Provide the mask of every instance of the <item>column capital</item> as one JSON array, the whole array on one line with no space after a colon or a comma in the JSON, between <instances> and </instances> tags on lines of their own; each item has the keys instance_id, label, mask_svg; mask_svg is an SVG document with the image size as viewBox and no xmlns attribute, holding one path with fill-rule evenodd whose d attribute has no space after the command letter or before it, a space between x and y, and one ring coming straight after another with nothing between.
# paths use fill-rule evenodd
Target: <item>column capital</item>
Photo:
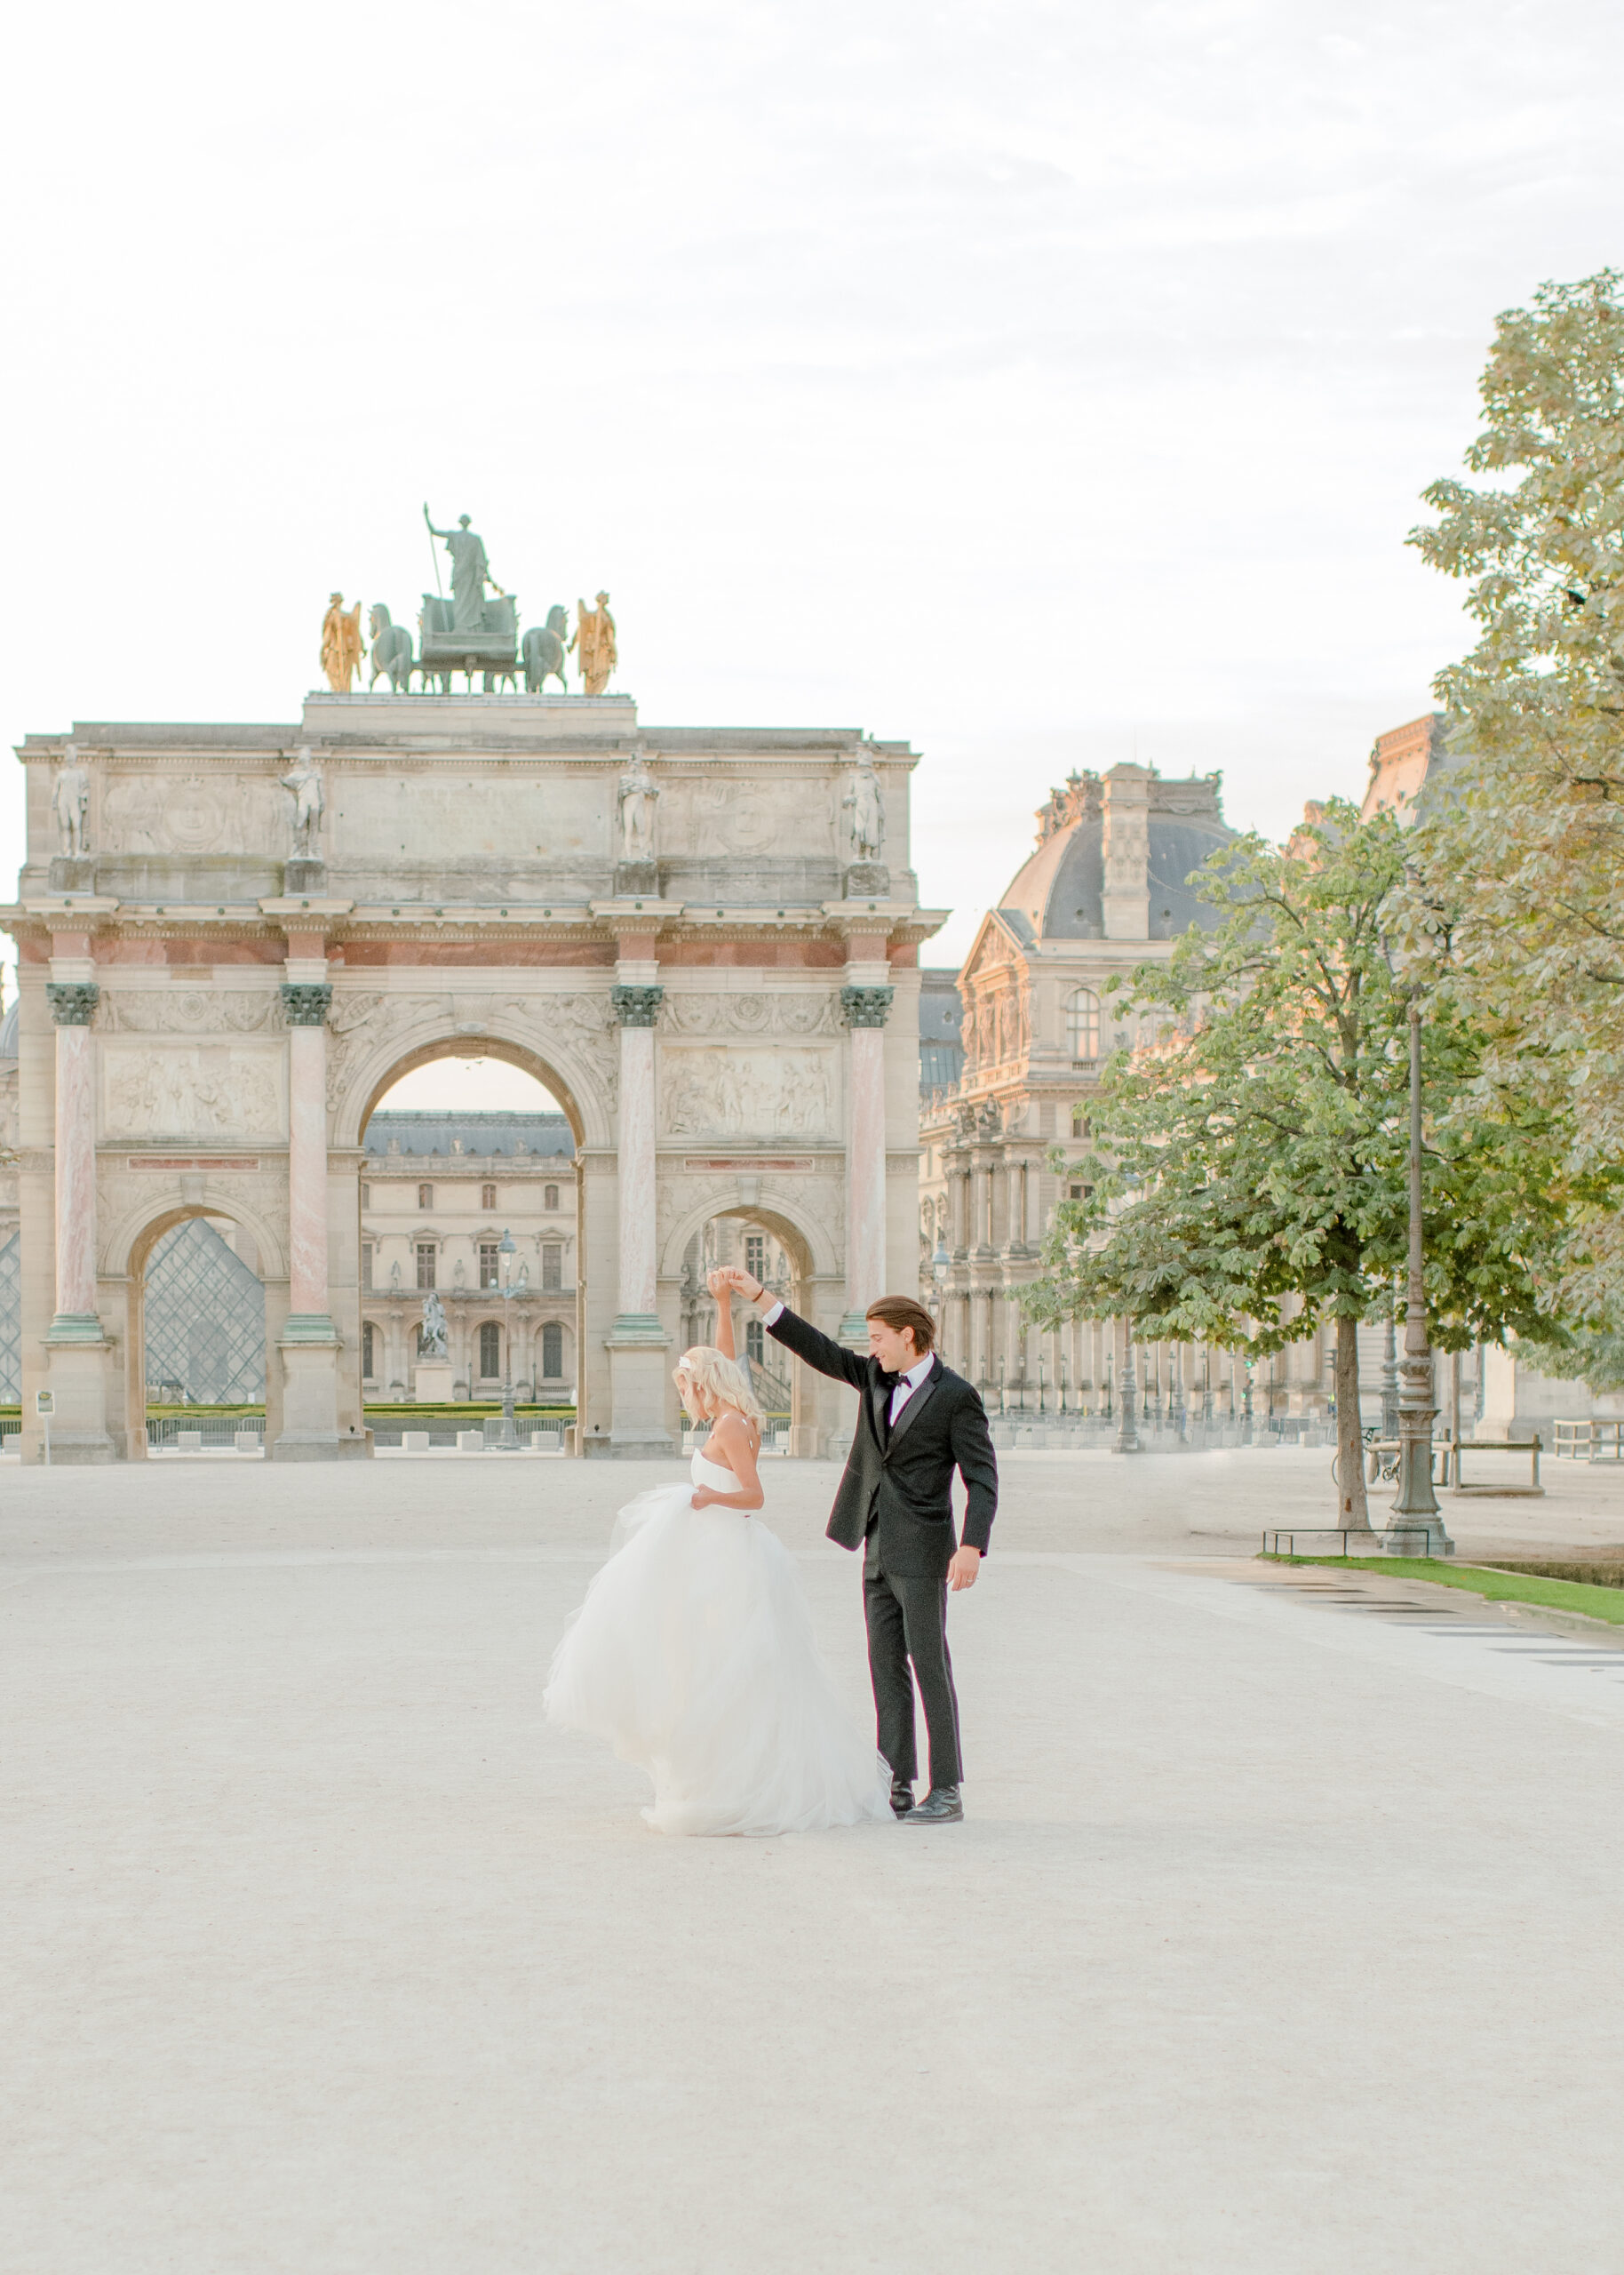
<instances>
[{"instance_id":1,"label":"column capital","mask_svg":"<svg viewBox=\"0 0 1624 2275\"><path fill-rule=\"evenodd\" d=\"M283 982L279 990L286 1020L290 1026L321 1027L324 1026L331 1002L333 990L330 982Z\"/></svg>"},{"instance_id":2,"label":"column capital","mask_svg":"<svg viewBox=\"0 0 1624 2275\"><path fill-rule=\"evenodd\" d=\"M100 999L100 985L93 981L47 981L46 993L53 1021L57 1026L89 1026Z\"/></svg>"},{"instance_id":3,"label":"column capital","mask_svg":"<svg viewBox=\"0 0 1624 2275\"><path fill-rule=\"evenodd\" d=\"M883 1028L887 1023L895 991L891 986L847 986L841 987L840 995L842 1015L846 1024L851 1028Z\"/></svg>"},{"instance_id":4,"label":"column capital","mask_svg":"<svg viewBox=\"0 0 1624 2275\"><path fill-rule=\"evenodd\" d=\"M664 994L663 986L657 984L636 985L617 983L611 989L609 996L614 1021L623 1027L651 1028L656 1025Z\"/></svg>"}]
</instances>

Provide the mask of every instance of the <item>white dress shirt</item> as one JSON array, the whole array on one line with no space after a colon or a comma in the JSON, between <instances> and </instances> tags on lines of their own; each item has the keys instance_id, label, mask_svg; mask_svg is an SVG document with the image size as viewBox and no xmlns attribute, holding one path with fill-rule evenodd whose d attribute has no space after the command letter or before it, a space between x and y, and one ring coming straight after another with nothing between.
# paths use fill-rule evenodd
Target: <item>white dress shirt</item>
<instances>
[{"instance_id":1,"label":"white dress shirt","mask_svg":"<svg viewBox=\"0 0 1624 2275\"><path fill-rule=\"evenodd\" d=\"M892 1391L888 1421L893 1428L906 1402L928 1373L932 1363L932 1353L928 1353L901 1376ZM762 1325L768 1329L774 1325L784 1308L782 1301L775 1301L762 1315Z\"/></svg>"}]
</instances>

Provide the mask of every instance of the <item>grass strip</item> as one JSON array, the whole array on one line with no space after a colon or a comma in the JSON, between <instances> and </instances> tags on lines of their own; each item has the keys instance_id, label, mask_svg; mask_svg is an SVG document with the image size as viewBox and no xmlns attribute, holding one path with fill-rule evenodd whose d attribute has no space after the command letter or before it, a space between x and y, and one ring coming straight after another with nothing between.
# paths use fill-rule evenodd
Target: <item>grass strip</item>
<instances>
[{"instance_id":1,"label":"grass strip","mask_svg":"<svg viewBox=\"0 0 1624 2275\"><path fill-rule=\"evenodd\" d=\"M1568 1582L1469 1566L1455 1567L1437 1560L1393 1557L1303 1557L1294 1556L1262 1556L1259 1561L1349 1570L1376 1571L1380 1577L1414 1580L1476 1593L1490 1601L1516 1601L1575 1613L1624 1626L1624 1591L1600 1585Z\"/></svg>"}]
</instances>

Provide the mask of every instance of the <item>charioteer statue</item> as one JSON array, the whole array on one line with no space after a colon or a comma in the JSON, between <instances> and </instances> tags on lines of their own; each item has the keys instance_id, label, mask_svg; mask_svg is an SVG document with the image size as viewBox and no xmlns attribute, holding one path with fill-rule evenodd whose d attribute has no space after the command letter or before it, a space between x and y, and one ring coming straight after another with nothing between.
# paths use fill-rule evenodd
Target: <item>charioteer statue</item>
<instances>
[{"instance_id":1,"label":"charioteer statue","mask_svg":"<svg viewBox=\"0 0 1624 2275\"><path fill-rule=\"evenodd\" d=\"M482 539L472 530L468 515L460 515L457 530L436 529L426 502L423 514L432 538L442 540L451 563L451 598L424 594L420 619L419 667L426 682L438 676L442 693L450 693L452 673L481 671L482 691L491 693L501 680L515 682L519 667L516 601L494 580ZM487 586L497 597L487 601Z\"/></svg>"}]
</instances>

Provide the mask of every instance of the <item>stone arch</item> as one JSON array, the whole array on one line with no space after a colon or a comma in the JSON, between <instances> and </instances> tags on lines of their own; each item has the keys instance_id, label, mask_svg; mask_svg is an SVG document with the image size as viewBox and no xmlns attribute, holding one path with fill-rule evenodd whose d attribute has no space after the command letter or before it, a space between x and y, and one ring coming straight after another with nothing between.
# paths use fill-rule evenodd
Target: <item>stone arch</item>
<instances>
[{"instance_id":1,"label":"stone arch","mask_svg":"<svg viewBox=\"0 0 1624 2275\"><path fill-rule=\"evenodd\" d=\"M776 1240L791 1259L793 1294L800 1306L806 1306L808 1281L842 1277L842 1265L826 1224L794 1198L776 1192L768 1198L748 1197L742 1183L730 1191L725 1188L689 1209L677 1221L665 1242L661 1268L663 1281L680 1277L689 1243L713 1219L730 1218L761 1228ZM807 1456L816 1449L816 1432L813 1418L819 1401L816 1390L804 1367L788 1362L783 1370L790 1388L791 1450Z\"/></svg>"},{"instance_id":2,"label":"stone arch","mask_svg":"<svg viewBox=\"0 0 1624 2275\"><path fill-rule=\"evenodd\" d=\"M369 1118L387 1090L412 1069L446 1057L491 1057L525 1070L552 1093L569 1121L578 1145L609 1147L614 1144L612 1081L608 1063L600 1070L577 1044L534 1032L519 1032L516 1019L486 1017L474 1033L456 1024L450 1005L438 1002L423 1005L421 1017L337 1068L338 1082L330 1082L330 1143L338 1149L359 1146ZM534 1009L537 1027L545 1023L546 998L538 996Z\"/></svg>"},{"instance_id":3,"label":"stone arch","mask_svg":"<svg viewBox=\"0 0 1624 2275\"><path fill-rule=\"evenodd\" d=\"M515 1034L512 1019L486 1018L476 1033L454 1022L449 997L424 1002L419 1019L390 1035L341 1070L337 1101L329 1084L333 1150L355 1150L355 1220L360 1221L360 1186L367 1169L359 1152L370 1117L390 1089L415 1068L450 1058L492 1058L521 1068L553 1095L569 1122L577 1147L593 1145L612 1149L614 1097L607 1074L593 1066L579 1048L537 1049L534 1040ZM577 1263L575 1314L570 1328L571 1345L577 1352L584 1347L584 1185L577 1177L574 1218L559 1212L560 1232L573 1231ZM470 1315L462 1327L469 1392L478 1377L479 1331L488 1314ZM361 1336L355 1332L353 1367L359 1410L364 1411L365 1394L361 1377ZM524 1349L524 1326L514 1320L513 1353ZM362 1289L357 1292L361 1314L380 1291ZM533 1005L537 1023L545 1022L547 998L537 995ZM504 1349L509 1330L499 1310ZM577 1373L577 1405L584 1390Z\"/></svg>"},{"instance_id":4,"label":"stone arch","mask_svg":"<svg viewBox=\"0 0 1624 2275\"><path fill-rule=\"evenodd\" d=\"M100 1273L102 1278L123 1280L127 1291L124 1342L126 1441L128 1458L144 1459L147 1452L145 1284L147 1263L158 1241L179 1225L199 1217L221 1217L241 1226L256 1242L259 1279L266 1292L266 1441L267 1449L280 1428L280 1386L273 1357L275 1337L285 1315L288 1268L285 1241L259 1212L204 1181L198 1193L179 1199L172 1191L142 1201L116 1223L103 1247Z\"/></svg>"},{"instance_id":5,"label":"stone arch","mask_svg":"<svg viewBox=\"0 0 1624 2275\"><path fill-rule=\"evenodd\" d=\"M204 1181L199 1194L178 1200L172 1191L142 1201L118 1220L104 1242L98 1276L113 1279L140 1274L155 1241L179 1223L199 1217L223 1217L238 1224L254 1239L260 1260L260 1279L284 1282L289 1276L285 1241L259 1213L245 1206L236 1195L226 1193Z\"/></svg>"},{"instance_id":6,"label":"stone arch","mask_svg":"<svg viewBox=\"0 0 1624 2275\"><path fill-rule=\"evenodd\" d=\"M827 1225L796 1198L776 1193L767 1199L747 1199L741 1185L729 1193L725 1190L690 1206L674 1223L665 1242L660 1266L661 1280L670 1280L681 1275L687 1245L706 1223L716 1217L738 1217L758 1223L777 1238L796 1261L801 1277L840 1278L844 1265Z\"/></svg>"}]
</instances>

